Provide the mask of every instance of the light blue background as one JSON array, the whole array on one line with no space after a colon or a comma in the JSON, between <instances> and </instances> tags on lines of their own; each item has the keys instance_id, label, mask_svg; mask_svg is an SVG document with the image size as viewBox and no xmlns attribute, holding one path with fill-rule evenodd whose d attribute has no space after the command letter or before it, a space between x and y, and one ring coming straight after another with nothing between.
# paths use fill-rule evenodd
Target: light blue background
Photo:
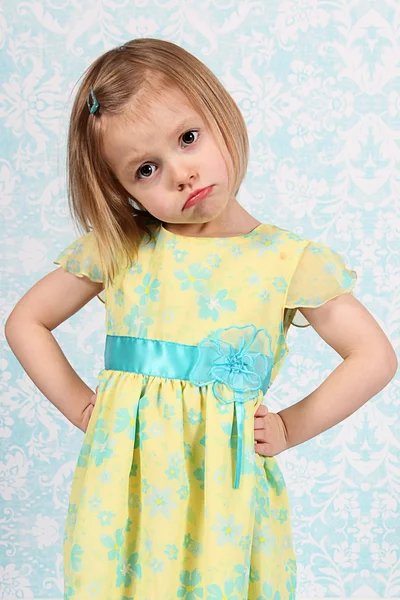
<instances>
[{"instance_id":1,"label":"light blue background","mask_svg":"<svg viewBox=\"0 0 400 600\"><path fill-rule=\"evenodd\" d=\"M1 226L3 230L1 312L3 324L20 297L40 278L57 267L51 261L79 234L72 226L68 212L65 185L65 144L72 89L84 70L99 54L134 37L157 37L177 43L197 56L217 75L239 105L248 126L251 148L249 168L237 199L258 219L325 243L345 256L346 264L359 274L354 294L365 305L397 348L399 341L399 230L399 153L400 107L398 63L400 6L398 2L356 2L203 0L160 0L80 2L6 0L0 8L0 168ZM295 548L298 559L298 597L400 597L399 516L399 379L394 379L384 390L344 422L316 438L279 456L290 495ZM0 429L0 598L62 598L62 538L73 471L83 437L33 385L6 343L2 326ZM342 360L310 327L304 330L291 327L288 340L291 351L267 398L272 413L303 398L316 388ZM73 369L94 389L104 358L104 308L96 298L54 332Z\"/></svg>"}]
</instances>

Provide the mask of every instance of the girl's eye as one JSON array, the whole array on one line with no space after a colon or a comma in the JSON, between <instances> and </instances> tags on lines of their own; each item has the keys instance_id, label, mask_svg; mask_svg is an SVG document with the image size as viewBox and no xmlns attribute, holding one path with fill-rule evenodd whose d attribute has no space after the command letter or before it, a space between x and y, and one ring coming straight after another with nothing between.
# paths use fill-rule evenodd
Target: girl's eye
<instances>
[{"instance_id":1,"label":"girl's eye","mask_svg":"<svg viewBox=\"0 0 400 600\"><path fill-rule=\"evenodd\" d=\"M153 164L155 163L144 163L137 171L135 177L135 179L141 180L142 179L148 179L152 176L151 167L155 165ZM198 134L199 137L200 134L198 130L189 130L182 135L182 140L185 136L190 135L194 134L193 133L193 132ZM145 173L142 172L142 169L150 169L150 174L149 172ZM183 142L189 145L191 145L195 142ZM140 177L140 174L144 175L144 177ZM195 141L197 141L198 137L194 140Z\"/></svg>"}]
</instances>

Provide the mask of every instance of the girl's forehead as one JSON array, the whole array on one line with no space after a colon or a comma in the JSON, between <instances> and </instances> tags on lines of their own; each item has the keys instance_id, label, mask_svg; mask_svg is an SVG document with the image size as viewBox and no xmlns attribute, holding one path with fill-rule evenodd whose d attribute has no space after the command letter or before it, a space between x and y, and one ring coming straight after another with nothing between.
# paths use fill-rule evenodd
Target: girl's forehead
<instances>
[{"instance_id":1,"label":"girl's forehead","mask_svg":"<svg viewBox=\"0 0 400 600\"><path fill-rule=\"evenodd\" d=\"M194 108L187 103L171 104L167 102L153 102L152 104L140 107L134 106L127 106L123 113L105 119L105 125L104 132L107 136L115 134L120 135L128 132L134 130L136 134L148 135L161 130L167 131L172 128L179 122L188 121L192 119L202 120L200 113Z\"/></svg>"},{"instance_id":2,"label":"girl's forehead","mask_svg":"<svg viewBox=\"0 0 400 600\"><path fill-rule=\"evenodd\" d=\"M184 129L199 127L205 127L205 121L197 111L185 102L175 105L170 105L165 100L140 109L136 106L131 106L131 110L126 109L123 114L111 116L111 120L106 117L103 122L104 128L102 132L102 148L105 158L111 165L119 163L128 156L133 158L133 154L140 155L143 147L152 147L172 141L176 137L182 134Z\"/></svg>"}]
</instances>

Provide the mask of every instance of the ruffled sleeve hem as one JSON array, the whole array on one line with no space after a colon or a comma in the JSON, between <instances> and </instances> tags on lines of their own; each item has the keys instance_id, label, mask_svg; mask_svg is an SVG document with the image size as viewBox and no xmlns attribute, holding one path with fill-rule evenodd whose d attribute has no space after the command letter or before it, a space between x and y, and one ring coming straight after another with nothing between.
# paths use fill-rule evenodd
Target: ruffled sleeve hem
<instances>
[{"instance_id":1,"label":"ruffled sleeve hem","mask_svg":"<svg viewBox=\"0 0 400 600\"><path fill-rule=\"evenodd\" d=\"M298 266L291 280L285 304L286 311L285 324L286 331L291 324L302 329L311 325L302 313L298 311L298 307L318 307L330 300L346 293L353 293L357 278L357 272L345 266L344 258L338 253L323 243L310 241L304 249L299 260Z\"/></svg>"},{"instance_id":2,"label":"ruffled sleeve hem","mask_svg":"<svg viewBox=\"0 0 400 600\"><path fill-rule=\"evenodd\" d=\"M92 231L74 241L58 255L53 264L62 266L65 270L70 272L81 278L84 276L88 277L92 282L103 283L103 274L97 241L94 232ZM100 294L95 296L105 305L104 294L104 289Z\"/></svg>"}]
</instances>

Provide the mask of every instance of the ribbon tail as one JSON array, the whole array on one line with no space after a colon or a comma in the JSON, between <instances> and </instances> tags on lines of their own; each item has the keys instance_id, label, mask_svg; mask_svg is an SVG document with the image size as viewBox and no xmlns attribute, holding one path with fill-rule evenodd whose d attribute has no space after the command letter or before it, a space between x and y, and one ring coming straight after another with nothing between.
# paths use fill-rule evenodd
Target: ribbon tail
<instances>
[{"instance_id":1,"label":"ribbon tail","mask_svg":"<svg viewBox=\"0 0 400 600\"><path fill-rule=\"evenodd\" d=\"M236 462L236 470L235 475L234 488L239 488L242 468L243 456L243 443L244 421L244 408L243 404L239 402L235 402L235 408L237 427L237 435Z\"/></svg>"}]
</instances>

